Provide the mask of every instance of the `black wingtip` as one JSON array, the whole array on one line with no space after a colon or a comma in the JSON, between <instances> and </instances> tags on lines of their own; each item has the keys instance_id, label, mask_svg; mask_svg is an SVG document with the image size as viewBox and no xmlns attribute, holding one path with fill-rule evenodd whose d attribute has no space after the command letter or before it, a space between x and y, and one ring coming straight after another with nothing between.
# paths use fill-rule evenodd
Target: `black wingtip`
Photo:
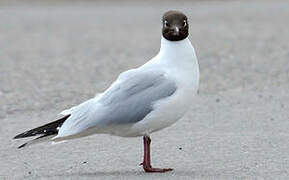
<instances>
[{"instance_id":1,"label":"black wingtip","mask_svg":"<svg viewBox=\"0 0 289 180\"><path fill-rule=\"evenodd\" d=\"M20 138L20 134L18 136L17 134L14 138L13 136L13 139L19 139Z\"/></svg>"},{"instance_id":2,"label":"black wingtip","mask_svg":"<svg viewBox=\"0 0 289 180\"><path fill-rule=\"evenodd\" d=\"M17 148L19 149L24 147L28 144L26 143L25 143L21 145Z\"/></svg>"},{"instance_id":3,"label":"black wingtip","mask_svg":"<svg viewBox=\"0 0 289 180\"><path fill-rule=\"evenodd\" d=\"M19 134L14 137L13 138L13 139L17 139L27 137L25 135L28 133L26 132Z\"/></svg>"},{"instance_id":4,"label":"black wingtip","mask_svg":"<svg viewBox=\"0 0 289 180\"><path fill-rule=\"evenodd\" d=\"M61 127L61 126L64 122L70 115L67 115L57 120L44 125L30 130L24 132L15 136L13 139L17 139L29 137L43 134L47 135L47 134L51 135L52 134L56 134L58 133L58 129L57 128Z\"/></svg>"}]
</instances>

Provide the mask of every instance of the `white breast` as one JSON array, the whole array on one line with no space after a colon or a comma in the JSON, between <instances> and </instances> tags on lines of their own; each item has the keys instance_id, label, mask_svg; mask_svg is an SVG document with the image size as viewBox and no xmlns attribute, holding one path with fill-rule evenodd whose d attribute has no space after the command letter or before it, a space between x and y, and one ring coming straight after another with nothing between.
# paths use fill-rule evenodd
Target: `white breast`
<instances>
[{"instance_id":1,"label":"white breast","mask_svg":"<svg viewBox=\"0 0 289 180\"><path fill-rule=\"evenodd\" d=\"M140 68L151 68L156 66L166 72L168 78L172 79L176 82L177 88L176 92L170 97L159 101L153 105L154 110L143 119L129 128L125 128L126 132L117 133L118 135L125 136L136 136L147 135L158 130L165 128L171 125L184 116L184 115L189 109L198 90L199 84L199 67L195 52L193 47L188 39L186 39L181 42L174 42L168 41L163 38L162 43L161 49L158 55L150 61Z\"/></svg>"}]
</instances>

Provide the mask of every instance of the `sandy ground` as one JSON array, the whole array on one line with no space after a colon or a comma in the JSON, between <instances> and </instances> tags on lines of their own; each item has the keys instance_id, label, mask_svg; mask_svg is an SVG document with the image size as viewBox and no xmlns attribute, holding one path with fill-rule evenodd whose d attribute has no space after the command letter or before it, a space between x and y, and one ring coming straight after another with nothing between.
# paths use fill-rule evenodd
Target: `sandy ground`
<instances>
[{"instance_id":1,"label":"sandy ground","mask_svg":"<svg viewBox=\"0 0 289 180\"><path fill-rule=\"evenodd\" d=\"M0 5L0 140L0 179L186 179L288 179L289 175L289 83L289 32L289 1L271 1L207 2L150 3L74 3L21 5L16 3ZM26 140L12 140L13 136L23 131L50 121L56 118L56 114L62 110L90 98L97 92L104 90L122 71L141 65L157 53L160 41L160 17L167 9L178 9L183 11L190 17L190 38L197 51L201 70L201 80L200 93L191 109L184 118L173 126L152 135L152 146L153 166L173 167L175 171L164 174L145 174L139 164L142 160L142 138L122 138L105 135L98 135L55 145L49 143L41 144L18 150L17 146Z\"/></svg>"}]
</instances>

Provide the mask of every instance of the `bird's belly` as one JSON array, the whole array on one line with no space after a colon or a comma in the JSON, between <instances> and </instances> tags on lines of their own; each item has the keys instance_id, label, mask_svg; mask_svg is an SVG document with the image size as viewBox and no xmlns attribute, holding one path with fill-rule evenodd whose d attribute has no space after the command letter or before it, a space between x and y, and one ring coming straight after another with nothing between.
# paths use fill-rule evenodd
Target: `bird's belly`
<instances>
[{"instance_id":1,"label":"bird's belly","mask_svg":"<svg viewBox=\"0 0 289 180\"><path fill-rule=\"evenodd\" d=\"M188 89L187 90L177 91L174 95L167 99L160 101L154 105L154 110L149 114L142 120L128 127L123 127L124 131L120 132L119 129L112 134L114 134L119 136L130 137L148 135L153 132L160 130L167 127L171 125L181 118L187 112L190 107L193 98L196 92Z\"/></svg>"}]
</instances>

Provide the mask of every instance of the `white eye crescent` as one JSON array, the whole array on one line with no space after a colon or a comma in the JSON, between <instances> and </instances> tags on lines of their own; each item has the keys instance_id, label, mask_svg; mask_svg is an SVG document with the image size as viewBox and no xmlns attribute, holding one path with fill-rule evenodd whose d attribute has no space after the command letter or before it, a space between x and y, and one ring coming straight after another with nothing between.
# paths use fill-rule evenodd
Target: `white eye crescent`
<instances>
[{"instance_id":1,"label":"white eye crescent","mask_svg":"<svg viewBox=\"0 0 289 180\"><path fill-rule=\"evenodd\" d=\"M167 27L168 27L168 21L166 19L164 22L164 26Z\"/></svg>"},{"instance_id":2,"label":"white eye crescent","mask_svg":"<svg viewBox=\"0 0 289 180\"><path fill-rule=\"evenodd\" d=\"M183 22L183 26L187 26L187 21L185 19Z\"/></svg>"}]
</instances>

